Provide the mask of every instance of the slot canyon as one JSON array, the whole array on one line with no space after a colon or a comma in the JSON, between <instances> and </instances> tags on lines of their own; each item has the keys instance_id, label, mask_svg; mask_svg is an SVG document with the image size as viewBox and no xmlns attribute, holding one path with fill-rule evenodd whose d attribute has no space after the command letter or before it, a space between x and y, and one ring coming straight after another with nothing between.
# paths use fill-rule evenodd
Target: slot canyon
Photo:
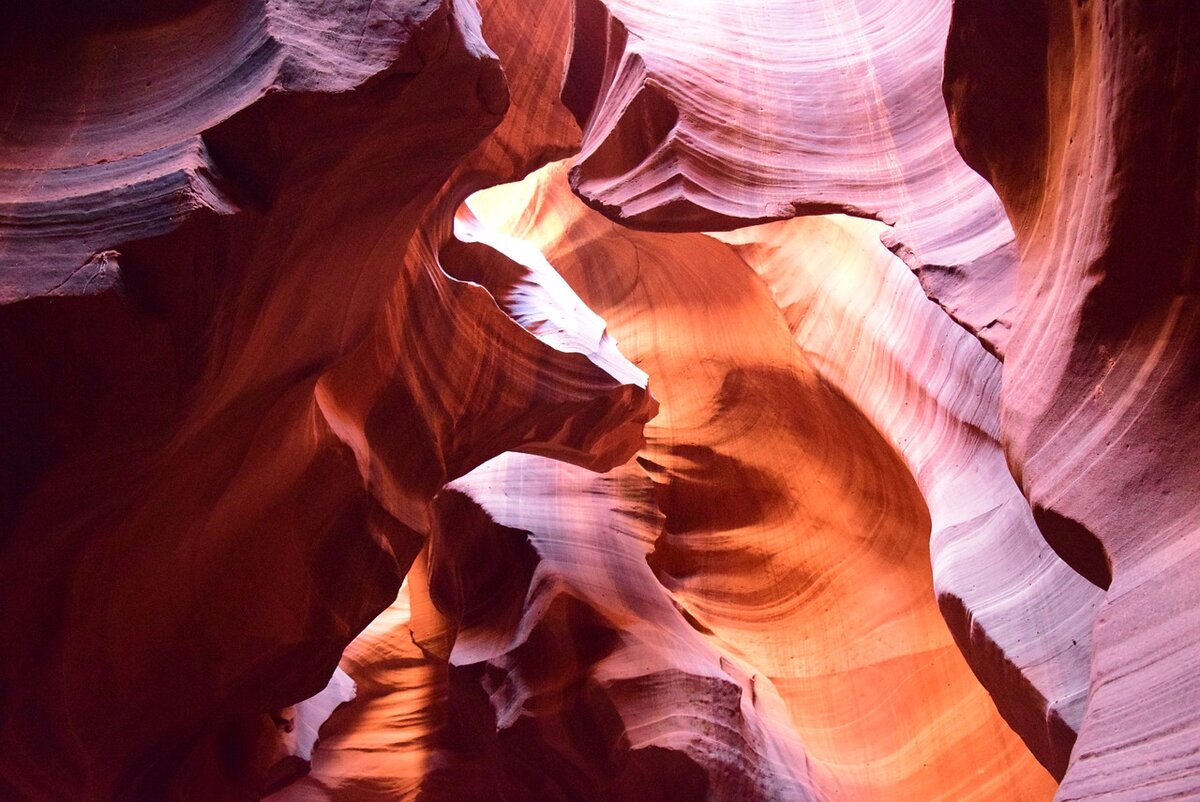
<instances>
[{"instance_id":1,"label":"slot canyon","mask_svg":"<svg viewBox=\"0 0 1200 802\"><path fill-rule=\"evenodd\" d=\"M63 0L4 4L0 19L0 800L331 802L1157 802L1200 799L1200 6L1189 0Z\"/></svg>"}]
</instances>

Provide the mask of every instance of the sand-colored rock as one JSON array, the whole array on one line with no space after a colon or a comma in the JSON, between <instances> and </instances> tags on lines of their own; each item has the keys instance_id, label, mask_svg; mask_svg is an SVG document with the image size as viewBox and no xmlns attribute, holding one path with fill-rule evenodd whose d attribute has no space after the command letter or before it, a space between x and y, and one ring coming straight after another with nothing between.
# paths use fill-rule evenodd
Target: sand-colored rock
<instances>
[{"instance_id":1,"label":"sand-colored rock","mask_svg":"<svg viewBox=\"0 0 1200 802\"><path fill-rule=\"evenodd\" d=\"M122 0L96 5L68 0L0 11L0 798L466 802L470 800L1048 800L1119 800L1185 799L1200 795L1198 466L1200 14L1183 0L1033 3L795 0Z\"/></svg>"},{"instance_id":2,"label":"sand-colored rock","mask_svg":"<svg viewBox=\"0 0 1200 802\"><path fill-rule=\"evenodd\" d=\"M1046 543L1007 468L998 442L1001 365L926 298L903 264L879 244L879 223L838 216L797 219L718 235L763 277L783 312L797 344L825 378L852 400L902 455L920 489L931 518L930 556L939 606L959 646L1007 721L1051 772L1061 778L1083 716L1089 684L1091 630L1102 593L1063 562Z\"/></svg>"},{"instance_id":3,"label":"sand-colored rock","mask_svg":"<svg viewBox=\"0 0 1200 802\"><path fill-rule=\"evenodd\" d=\"M770 719L802 746L812 778L802 782L803 793L836 798L993 798L1001 786L1015 798L1046 798L1050 783L999 717L954 647L934 599L929 566L929 517L921 494L899 457L855 407L814 370L767 287L732 248L705 235L634 233L612 224L567 196L563 165L515 184L480 193L468 202L485 222L535 245L607 322L624 353L647 372L662 411L647 427L647 445L638 460L656 482L656 500L666 517L665 530L648 559L657 576L710 641L749 670L763 699L778 694L788 715ZM978 362L992 358L925 299L903 265L867 236L908 285L908 302L946 326ZM870 705L871 687L921 687L909 709L889 695L887 705ZM1052 703L1080 693L1078 672L1074 684L1047 682ZM995 466L996 445L976 463Z\"/></svg>"}]
</instances>

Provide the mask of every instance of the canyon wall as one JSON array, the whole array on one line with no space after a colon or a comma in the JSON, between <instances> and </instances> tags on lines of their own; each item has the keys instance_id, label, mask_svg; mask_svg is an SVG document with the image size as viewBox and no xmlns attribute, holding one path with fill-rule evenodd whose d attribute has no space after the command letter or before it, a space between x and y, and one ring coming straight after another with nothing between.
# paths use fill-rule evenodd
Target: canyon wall
<instances>
[{"instance_id":1,"label":"canyon wall","mask_svg":"<svg viewBox=\"0 0 1200 802\"><path fill-rule=\"evenodd\" d=\"M74 3L0 12L0 427L0 797L16 799L529 800L1181 800L1200 794L1197 582L1200 541L1197 263L1200 238L1200 14L1184 2L1006 2L518 0L180 0L162 4L125 0L102 9Z\"/></svg>"},{"instance_id":2,"label":"canyon wall","mask_svg":"<svg viewBox=\"0 0 1200 802\"><path fill-rule=\"evenodd\" d=\"M1097 616L1088 710L1060 799L1182 799L1200 795L1196 663L1200 656L1196 617L1200 588L1195 580L1200 550L1200 436L1196 428L1200 366L1200 194L1200 16L1192 3L1109 2L1028 4L1028 13L1010 16L1000 6L958 1L948 45L945 90L959 146L967 160L995 185L1016 228L1021 251L1017 309L1004 374L1001 417L1006 454L1048 542L1084 576L1107 591Z\"/></svg>"}]
</instances>

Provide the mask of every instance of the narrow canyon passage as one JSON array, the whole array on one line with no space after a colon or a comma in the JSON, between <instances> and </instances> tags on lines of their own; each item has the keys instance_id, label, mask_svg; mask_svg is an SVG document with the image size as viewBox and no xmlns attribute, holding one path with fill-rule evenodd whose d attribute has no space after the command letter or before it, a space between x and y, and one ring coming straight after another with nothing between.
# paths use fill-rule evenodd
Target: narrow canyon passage
<instances>
[{"instance_id":1,"label":"narrow canyon passage","mask_svg":"<svg viewBox=\"0 0 1200 802\"><path fill-rule=\"evenodd\" d=\"M69 2L0 10L0 698L0 800L73 800L871 802L1200 799L1200 583L1200 305L1200 13L1185 1L763 0L326 0L122 0L102 9Z\"/></svg>"}]
</instances>

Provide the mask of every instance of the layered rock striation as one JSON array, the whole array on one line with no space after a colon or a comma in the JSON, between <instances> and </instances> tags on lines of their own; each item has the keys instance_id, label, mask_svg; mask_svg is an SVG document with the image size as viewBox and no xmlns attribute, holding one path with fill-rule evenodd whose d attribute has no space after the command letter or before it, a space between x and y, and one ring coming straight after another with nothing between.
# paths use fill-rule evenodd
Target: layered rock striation
<instances>
[{"instance_id":1,"label":"layered rock striation","mask_svg":"<svg viewBox=\"0 0 1200 802\"><path fill-rule=\"evenodd\" d=\"M626 461L655 405L636 371L608 374L604 363L523 329L482 286L453 279L436 261L460 198L483 180L509 180L570 147L575 134L518 107L532 90L506 81L471 3L188 4L156 9L129 7L120 23L64 10L7 26L3 264L3 470L5 495L0 579L3 635L0 787L12 798L240 798L260 794L293 721L279 713L324 688L347 643L393 599L429 528L431 499L445 482L504 450L523 447L600 469ZM520 20L532 27L565 21L549 12Z\"/></svg>"},{"instance_id":2,"label":"layered rock striation","mask_svg":"<svg viewBox=\"0 0 1200 802\"><path fill-rule=\"evenodd\" d=\"M1186 3L1111 2L1035 5L1018 20L975 2L956 2L948 46L945 89L958 144L967 160L995 185L1013 221L1021 251L1018 303L1002 393L1002 435L1010 464L1048 541L1079 572L1107 591L1097 617L1087 713L1060 799L1181 799L1200 795L1195 665L1198 654L1195 611L1200 601L1195 575L1200 545L1200 509L1197 505L1200 445L1196 429L1200 312L1197 296L1200 140L1200 16Z\"/></svg>"},{"instance_id":3,"label":"layered rock striation","mask_svg":"<svg viewBox=\"0 0 1200 802\"><path fill-rule=\"evenodd\" d=\"M1200 15L1185 2L919 3L434 0L121 0L102 9L69 2L0 12L0 795L3 799L542 800L1158 800L1200 795L1197 607L1197 243L1200 239Z\"/></svg>"}]
</instances>

